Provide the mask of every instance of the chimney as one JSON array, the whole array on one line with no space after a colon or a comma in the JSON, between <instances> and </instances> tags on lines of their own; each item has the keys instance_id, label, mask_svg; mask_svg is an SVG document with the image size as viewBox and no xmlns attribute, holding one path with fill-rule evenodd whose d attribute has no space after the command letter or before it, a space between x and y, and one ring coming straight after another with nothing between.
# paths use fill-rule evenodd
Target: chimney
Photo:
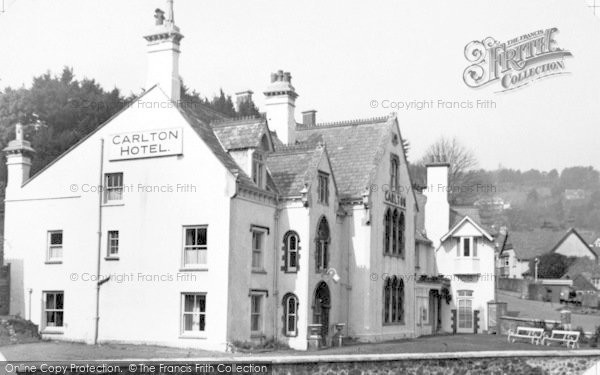
<instances>
[{"instance_id":1,"label":"chimney","mask_svg":"<svg viewBox=\"0 0 600 375\"><path fill-rule=\"evenodd\" d=\"M249 102L253 100L252 99L253 91L249 90L244 91L235 93L236 97L235 108L237 112L240 112L240 105L245 102Z\"/></svg>"},{"instance_id":2,"label":"chimney","mask_svg":"<svg viewBox=\"0 0 600 375\"><path fill-rule=\"evenodd\" d=\"M179 69L180 42L183 37L175 23L174 19L173 0L167 0L167 11L165 17L165 12L160 9L155 9L155 23L154 27L149 34L143 37L147 42L148 68L147 75L146 90L157 84L169 96L172 101L179 101L181 85L180 80Z\"/></svg>"},{"instance_id":3,"label":"chimney","mask_svg":"<svg viewBox=\"0 0 600 375\"><path fill-rule=\"evenodd\" d=\"M6 198L8 199L12 192L18 191L21 187L30 177L31 157L35 152L28 141L24 140L23 126L20 124L16 124L15 129L16 136L14 140L10 141L7 147L3 150L6 154L7 174L8 179L6 189Z\"/></svg>"},{"instance_id":4,"label":"chimney","mask_svg":"<svg viewBox=\"0 0 600 375\"><path fill-rule=\"evenodd\" d=\"M265 103L268 124L272 130L276 131L278 138L285 144L294 144L296 139L295 134L296 125L295 116L295 100L298 96L294 88L291 84L291 73L280 70L271 74L271 83L264 92L266 98Z\"/></svg>"},{"instance_id":5,"label":"chimney","mask_svg":"<svg viewBox=\"0 0 600 375\"><path fill-rule=\"evenodd\" d=\"M302 112L303 120L303 125L308 126L312 126L316 125L316 110L309 110Z\"/></svg>"},{"instance_id":6,"label":"chimney","mask_svg":"<svg viewBox=\"0 0 600 375\"><path fill-rule=\"evenodd\" d=\"M435 249L439 247L441 238L448 232L450 223L450 207L448 201L448 176L450 164L439 159L426 165L427 171L427 186L424 192L427 198L425 209L425 228L427 233L427 237L432 241Z\"/></svg>"}]
</instances>

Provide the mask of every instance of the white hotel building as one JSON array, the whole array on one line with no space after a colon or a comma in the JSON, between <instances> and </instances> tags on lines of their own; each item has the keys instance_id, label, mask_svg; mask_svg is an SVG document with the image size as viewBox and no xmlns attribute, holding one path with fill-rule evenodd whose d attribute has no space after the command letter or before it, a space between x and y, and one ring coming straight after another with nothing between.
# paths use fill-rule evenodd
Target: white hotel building
<instances>
[{"instance_id":1,"label":"white hotel building","mask_svg":"<svg viewBox=\"0 0 600 375\"><path fill-rule=\"evenodd\" d=\"M424 231L424 197L407 188L411 185L397 117L317 124L314 111L304 112L302 124L295 121L296 92L289 73L276 72L266 90L266 117L230 119L201 105L178 105L180 90L178 63L182 35L174 20L171 0L165 18L159 11L154 31L145 37L148 44L148 91L34 176L29 177L30 159L35 156L18 125L16 139L6 148L9 179L6 191L5 260L11 267L10 311L37 323L44 338L86 342L126 342L225 350L229 343L276 339L298 350L308 349L310 325L321 334L323 343L330 344L337 323L343 323L342 335L368 341L393 339L450 330L450 305L441 299L445 281L438 277L434 250Z\"/></svg>"}]
</instances>

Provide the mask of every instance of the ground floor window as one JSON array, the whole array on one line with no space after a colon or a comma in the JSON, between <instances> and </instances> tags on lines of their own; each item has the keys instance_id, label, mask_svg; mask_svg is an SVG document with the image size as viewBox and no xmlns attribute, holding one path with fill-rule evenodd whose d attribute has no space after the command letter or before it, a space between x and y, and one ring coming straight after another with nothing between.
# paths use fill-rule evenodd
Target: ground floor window
<instances>
[{"instance_id":1,"label":"ground floor window","mask_svg":"<svg viewBox=\"0 0 600 375\"><path fill-rule=\"evenodd\" d=\"M253 335L262 334L263 326L263 314L262 316L263 308L263 295L254 294L250 296L251 298L251 314L250 318L251 322L251 332Z\"/></svg>"},{"instance_id":2,"label":"ground floor window","mask_svg":"<svg viewBox=\"0 0 600 375\"><path fill-rule=\"evenodd\" d=\"M458 290L458 329L473 329L473 291L469 290Z\"/></svg>"},{"instance_id":3,"label":"ground floor window","mask_svg":"<svg viewBox=\"0 0 600 375\"><path fill-rule=\"evenodd\" d=\"M284 332L286 336L297 336L297 328L298 298L293 294L286 294L283 299L284 311Z\"/></svg>"},{"instance_id":4,"label":"ground floor window","mask_svg":"<svg viewBox=\"0 0 600 375\"><path fill-rule=\"evenodd\" d=\"M190 293L191 294L184 293L182 296L182 329L183 333L197 333L204 332L206 327L206 294Z\"/></svg>"},{"instance_id":5,"label":"ground floor window","mask_svg":"<svg viewBox=\"0 0 600 375\"><path fill-rule=\"evenodd\" d=\"M383 324L404 324L404 285L403 280L394 276L386 279L384 285L383 308Z\"/></svg>"},{"instance_id":6,"label":"ground floor window","mask_svg":"<svg viewBox=\"0 0 600 375\"><path fill-rule=\"evenodd\" d=\"M64 321L64 292L59 291L43 292L44 304L44 327L63 327Z\"/></svg>"}]
</instances>

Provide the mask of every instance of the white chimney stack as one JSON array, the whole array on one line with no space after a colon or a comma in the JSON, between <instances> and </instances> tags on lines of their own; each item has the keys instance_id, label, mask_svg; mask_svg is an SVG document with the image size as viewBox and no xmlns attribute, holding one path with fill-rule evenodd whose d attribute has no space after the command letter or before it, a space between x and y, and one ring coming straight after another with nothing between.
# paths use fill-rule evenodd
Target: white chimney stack
<instances>
[{"instance_id":1,"label":"white chimney stack","mask_svg":"<svg viewBox=\"0 0 600 375\"><path fill-rule=\"evenodd\" d=\"M279 139L285 144L294 144L296 140L295 131L296 127L295 114L295 100L298 95L291 83L291 73L280 70L271 74L271 83L264 93L266 98L265 102L267 119L270 128L276 132Z\"/></svg>"},{"instance_id":2,"label":"white chimney stack","mask_svg":"<svg viewBox=\"0 0 600 375\"><path fill-rule=\"evenodd\" d=\"M426 164L427 170L427 185L425 192L427 199L425 207L425 228L427 233L427 237L432 241L435 249L439 247L441 238L449 231L450 219L450 208L448 200L448 176L450 164L446 162L437 161Z\"/></svg>"},{"instance_id":3,"label":"white chimney stack","mask_svg":"<svg viewBox=\"0 0 600 375\"><path fill-rule=\"evenodd\" d=\"M6 198L8 199L12 192L19 190L22 186L30 177L31 161L31 157L35 152L28 141L27 142L24 138L23 126L20 124L16 124L15 129L16 135L15 140L10 141L7 147L3 150L6 154L7 174Z\"/></svg>"},{"instance_id":4,"label":"white chimney stack","mask_svg":"<svg viewBox=\"0 0 600 375\"><path fill-rule=\"evenodd\" d=\"M167 12L165 17L165 12L160 9L155 9L155 25L150 34L143 37L147 40L148 67L146 89L158 84L165 93L170 97L172 101L179 101L181 85L180 80L179 69L180 42L183 37L179 29L175 24L173 5L173 0L167 0Z\"/></svg>"}]
</instances>

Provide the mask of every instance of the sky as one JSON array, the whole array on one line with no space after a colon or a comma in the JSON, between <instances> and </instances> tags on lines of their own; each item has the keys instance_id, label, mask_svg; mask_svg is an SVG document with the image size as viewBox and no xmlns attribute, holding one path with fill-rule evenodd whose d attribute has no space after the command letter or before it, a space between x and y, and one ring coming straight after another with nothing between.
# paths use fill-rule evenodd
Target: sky
<instances>
[{"instance_id":1,"label":"sky","mask_svg":"<svg viewBox=\"0 0 600 375\"><path fill-rule=\"evenodd\" d=\"M181 47L180 72L186 85L209 97L221 89L229 93L252 89L259 108L265 103L262 93L269 83L270 73L280 69L291 72L293 84L299 96L296 102L297 120L301 121L300 111L316 109L318 122L385 116L396 110L402 134L410 143L409 160L418 159L429 145L441 137L455 137L474 152L481 168L492 169L499 167L547 170L577 165L600 167L600 21L586 5L585 0L433 0L423 1L383 0L375 2L348 0L309 0L297 1L267 0L175 0L175 20L184 36ZM77 78L95 78L105 89L120 88L124 94L141 92L146 80L146 45L142 37L154 24L154 8L165 8L165 0L5 0L5 12L0 15L0 87L30 86L33 77L48 71L59 73L64 65L72 67ZM537 30L554 27L560 30L554 37L559 47L570 51L574 55L564 61L568 73L536 81L520 89L500 93L498 84L474 89L464 84L463 72L470 64L464 56L465 46L472 41L492 37L503 42ZM390 108L392 102L434 102L430 109ZM474 108L445 108L448 102L473 103ZM494 102L495 108L476 108L477 100Z\"/></svg>"}]
</instances>

